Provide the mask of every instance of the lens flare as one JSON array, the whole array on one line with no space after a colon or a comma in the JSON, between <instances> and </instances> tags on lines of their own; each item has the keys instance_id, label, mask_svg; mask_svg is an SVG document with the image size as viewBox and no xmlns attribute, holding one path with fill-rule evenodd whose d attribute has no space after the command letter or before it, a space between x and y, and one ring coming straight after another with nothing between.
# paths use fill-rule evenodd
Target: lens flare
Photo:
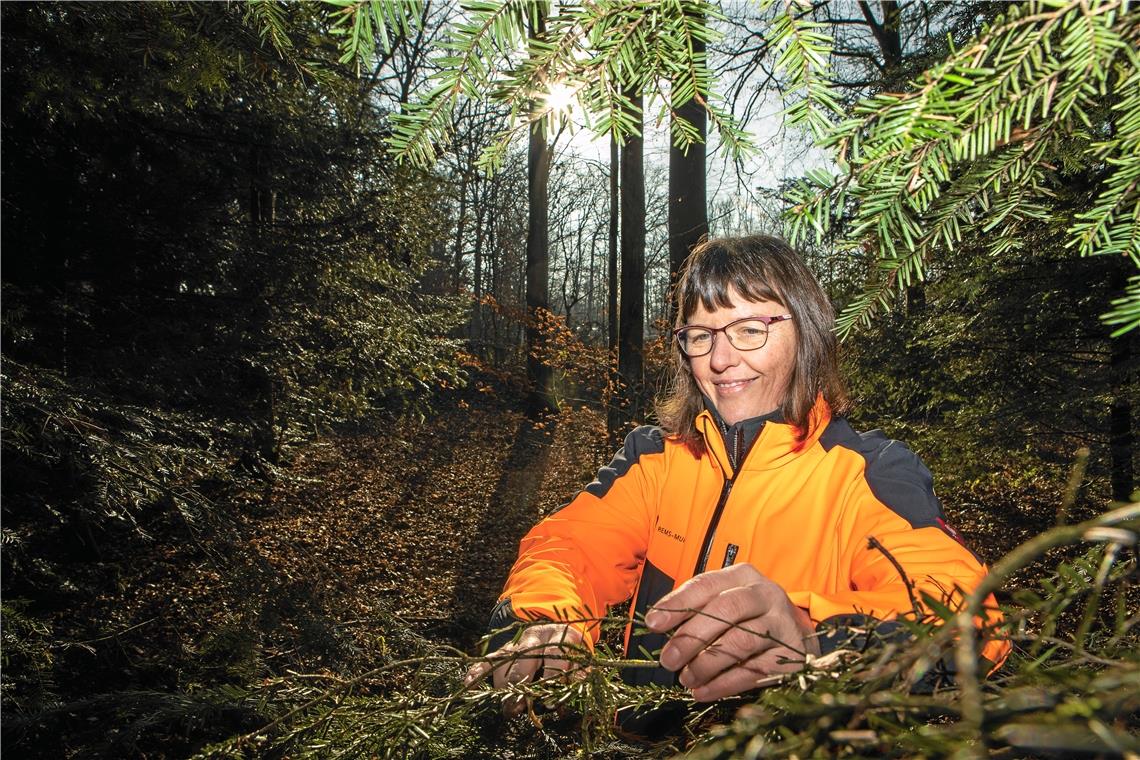
<instances>
[{"instance_id":1,"label":"lens flare","mask_svg":"<svg viewBox=\"0 0 1140 760\"><path fill-rule=\"evenodd\" d=\"M565 83L553 83L549 89L543 97L543 101L546 108L550 111L557 113L569 111L576 100L576 89Z\"/></svg>"}]
</instances>

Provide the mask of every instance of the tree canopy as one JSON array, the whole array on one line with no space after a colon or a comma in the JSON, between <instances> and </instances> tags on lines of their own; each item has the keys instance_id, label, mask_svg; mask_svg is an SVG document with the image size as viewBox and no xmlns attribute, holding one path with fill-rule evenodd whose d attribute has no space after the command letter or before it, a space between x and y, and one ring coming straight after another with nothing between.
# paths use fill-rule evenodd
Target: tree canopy
<instances>
[{"instance_id":1,"label":"tree canopy","mask_svg":"<svg viewBox=\"0 0 1140 760\"><path fill-rule=\"evenodd\" d=\"M874 262L863 293L846 306L838 326L844 334L888 304L890 294L923 279L931 262L952 255L967 235L985 235L994 253L1017 248L1033 225L1062 227L1065 246L1082 255L1126 256L1140 269L1140 112L1139 23L1126 0L1056 0L1010 5L973 39L954 47L899 92L872 92L845 110L831 83L832 30L801 3L767 1L761 5L772 10L766 43L787 88L787 121L804 126L831 153L836 169L811 172L789 194L793 237L836 235L839 252L874 251ZM551 94L574 98L590 130L630 134L628 88L632 87L660 106L662 118L694 98L706 108L721 140L732 150L748 150L748 135L716 97L717 78L692 42L715 39L714 22L726 13L717 3L677 0L673 2L614 2L564 6L550 18L546 41L523 54L524 22L534 5L526 2L467 3L447 45L431 90L396 117L392 150L419 163L429 162L445 135L449 115L459 95L491 98L511 105L514 122L483 156L487 165L500 158L514 131L552 112ZM346 57L368 54L373 44L362 18L389 29L403 4L337 1L346 31L342 45ZM1140 326L1139 275L1135 275L1106 306L1106 320L1121 332ZM684 146L695 138L685 119L670 119L673 142ZM1081 193L1066 193L1073 171L1085 172Z\"/></svg>"}]
</instances>

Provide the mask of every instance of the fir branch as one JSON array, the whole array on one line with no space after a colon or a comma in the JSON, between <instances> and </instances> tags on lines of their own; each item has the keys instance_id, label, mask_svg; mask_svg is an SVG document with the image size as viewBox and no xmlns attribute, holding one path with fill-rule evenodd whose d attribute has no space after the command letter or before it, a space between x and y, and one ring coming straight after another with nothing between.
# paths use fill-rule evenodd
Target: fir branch
<instances>
[{"instance_id":1,"label":"fir branch","mask_svg":"<svg viewBox=\"0 0 1140 760\"><path fill-rule=\"evenodd\" d=\"M962 716L966 729L976 738L978 747L984 747L983 729L985 717L983 698L977 671L976 641L978 633L975 622L984 612L986 598L1005 584L1014 573L1052 548L1073 543L1098 540L1099 531L1107 527L1122 526L1133 534L1133 543L1140 532L1140 504L1133 504L1109 512L1082 523L1054 528L1022 544L997 562L967 598L963 609L957 614L955 626L947 626L947 630L956 631L958 640L955 650L955 658L962 697Z\"/></svg>"}]
</instances>

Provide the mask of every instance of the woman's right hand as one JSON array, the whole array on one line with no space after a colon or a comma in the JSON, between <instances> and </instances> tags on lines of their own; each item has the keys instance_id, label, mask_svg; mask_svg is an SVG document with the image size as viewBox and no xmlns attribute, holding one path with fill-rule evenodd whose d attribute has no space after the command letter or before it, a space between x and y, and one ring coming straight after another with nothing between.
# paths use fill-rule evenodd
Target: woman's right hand
<instances>
[{"instance_id":1,"label":"woman's right hand","mask_svg":"<svg viewBox=\"0 0 1140 760\"><path fill-rule=\"evenodd\" d=\"M679 683L690 690L697 701L712 701L756 688L774 675L802 669L806 655L818 656L821 648L813 624L806 611L795 606L782 587L766 577L750 564L741 564L695 576L662 598L645 616L646 628L656 632L672 632L660 655L661 666L679 673Z\"/></svg>"},{"instance_id":2,"label":"woman's right hand","mask_svg":"<svg viewBox=\"0 0 1140 760\"><path fill-rule=\"evenodd\" d=\"M495 688L535 680L536 675L543 679L563 676L575 665L566 654L583 648L583 635L576 627L563 623L541 623L526 627L517 640L505 645L470 667L464 680L465 687L470 688L491 674L491 683ZM527 707L523 698L511 698L504 703L503 712L508 717L520 716Z\"/></svg>"}]
</instances>

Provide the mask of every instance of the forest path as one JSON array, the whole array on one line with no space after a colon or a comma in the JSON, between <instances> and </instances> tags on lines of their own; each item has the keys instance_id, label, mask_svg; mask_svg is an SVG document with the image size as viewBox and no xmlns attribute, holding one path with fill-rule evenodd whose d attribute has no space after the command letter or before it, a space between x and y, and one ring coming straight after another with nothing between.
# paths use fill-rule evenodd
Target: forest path
<instances>
[{"instance_id":1,"label":"forest path","mask_svg":"<svg viewBox=\"0 0 1140 760\"><path fill-rule=\"evenodd\" d=\"M514 410L469 407L452 409L415 427L369 434L332 437L308 447L296 460L290 480L274 489L272 515L249 523L250 541L266 559L310 580L324 615L336 626L363 625L393 613L430 641L470 649L484 632L488 617L525 532L543 516L564 503L593 477L604 449L604 421L579 408L537 424Z\"/></svg>"}]
</instances>

